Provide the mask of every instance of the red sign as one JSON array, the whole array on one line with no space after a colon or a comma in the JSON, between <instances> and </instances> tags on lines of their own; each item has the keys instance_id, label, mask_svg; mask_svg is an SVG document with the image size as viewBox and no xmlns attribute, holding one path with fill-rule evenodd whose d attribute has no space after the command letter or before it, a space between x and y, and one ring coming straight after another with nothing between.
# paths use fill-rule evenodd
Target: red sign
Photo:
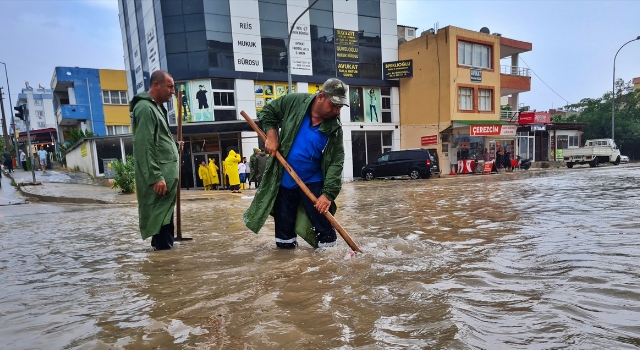
<instances>
[{"instance_id":1,"label":"red sign","mask_svg":"<svg viewBox=\"0 0 640 350\"><path fill-rule=\"evenodd\" d=\"M545 112L521 112L519 116L519 121L517 122L521 125L545 125L550 123L550 114Z\"/></svg>"},{"instance_id":2,"label":"red sign","mask_svg":"<svg viewBox=\"0 0 640 350\"><path fill-rule=\"evenodd\" d=\"M421 145L423 146L435 144L438 144L438 135L430 135L426 136L422 136L421 139Z\"/></svg>"},{"instance_id":3,"label":"red sign","mask_svg":"<svg viewBox=\"0 0 640 350\"><path fill-rule=\"evenodd\" d=\"M483 173L491 173L493 165L493 161L488 161L484 163Z\"/></svg>"},{"instance_id":4,"label":"red sign","mask_svg":"<svg viewBox=\"0 0 640 350\"><path fill-rule=\"evenodd\" d=\"M517 125L470 125L470 136L514 136L517 134Z\"/></svg>"}]
</instances>

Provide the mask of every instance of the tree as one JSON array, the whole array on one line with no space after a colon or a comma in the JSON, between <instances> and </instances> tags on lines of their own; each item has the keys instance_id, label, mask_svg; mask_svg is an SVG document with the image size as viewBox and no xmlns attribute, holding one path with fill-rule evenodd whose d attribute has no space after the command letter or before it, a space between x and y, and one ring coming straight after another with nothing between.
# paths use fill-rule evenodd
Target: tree
<instances>
[{"instance_id":1,"label":"tree","mask_svg":"<svg viewBox=\"0 0 640 350\"><path fill-rule=\"evenodd\" d=\"M615 106L615 141L622 153L631 157L636 158L640 157L640 90L629 90L630 82L625 82L620 78L615 85L616 89ZM568 106L577 110L578 114L568 116L566 120L576 122L587 123L584 129L583 139L606 138L611 136L611 124L612 92L606 92L601 98L586 98L575 104Z\"/></svg>"}]
</instances>

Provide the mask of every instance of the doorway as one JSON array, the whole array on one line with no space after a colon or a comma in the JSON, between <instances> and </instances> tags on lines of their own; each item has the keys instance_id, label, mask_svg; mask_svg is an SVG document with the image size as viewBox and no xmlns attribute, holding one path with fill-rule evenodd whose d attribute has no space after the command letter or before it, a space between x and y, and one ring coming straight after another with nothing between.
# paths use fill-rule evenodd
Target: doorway
<instances>
[{"instance_id":1,"label":"doorway","mask_svg":"<svg viewBox=\"0 0 640 350\"><path fill-rule=\"evenodd\" d=\"M198 172L200 165L203 161L208 165L209 163L209 159L213 159L218 167L218 179L222 179L221 169L220 162L220 154L217 152L213 153L194 153L192 157L193 157L193 164L194 164L192 176L193 176L196 189L197 188L203 188L204 186L202 181L199 177ZM218 187L221 188L221 186Z\"/></svg>"}]
</instances>

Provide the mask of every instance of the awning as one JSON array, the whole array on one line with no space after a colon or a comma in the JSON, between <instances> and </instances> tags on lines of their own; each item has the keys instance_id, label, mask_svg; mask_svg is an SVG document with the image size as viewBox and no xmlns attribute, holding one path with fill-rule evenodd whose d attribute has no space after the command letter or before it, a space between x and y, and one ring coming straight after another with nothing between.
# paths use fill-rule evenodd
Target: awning
<instances>
[{"instance_id":1,"label":"awning","mask_svg":"<svg viewBox=\"0 0 640 350\"><path fill-rule=\"evenodd\" d=\"M464 127L474 125L514 125L514 123L506 122L508 121L496 120L453 120L452 123L452 127L455 128Z\"/></svg>"}]
</instances>

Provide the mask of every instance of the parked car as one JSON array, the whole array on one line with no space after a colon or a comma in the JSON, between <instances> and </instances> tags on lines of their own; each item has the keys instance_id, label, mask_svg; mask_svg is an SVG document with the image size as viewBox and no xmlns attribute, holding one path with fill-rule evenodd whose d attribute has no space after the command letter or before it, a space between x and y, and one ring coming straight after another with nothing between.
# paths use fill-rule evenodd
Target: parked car
<instances>
[{"instance_id":1,"label":"parked car","mask_svg":"<svg viewBox=\"0 0 640 350\"><path fill-rule=\"evenodd\" d=\"M622 155L620 157L620 163L628 163L629 161L629 160L628 156Z\"/></svg>"},{"instance_id":2,"label":"parked car","mask_svg":"<svg viewBox=\"0 0 640 350\"><path fill-rule=\"evenodd\" d=\"M361 177L368 181L378 178L383 178L408 176L412 179L428 178L434 173L439 173L438 160L426 149L409 149L411 150L390 151L383 153L376 162L365 165L361 171Z\"/></svg>"}]
</instances>

